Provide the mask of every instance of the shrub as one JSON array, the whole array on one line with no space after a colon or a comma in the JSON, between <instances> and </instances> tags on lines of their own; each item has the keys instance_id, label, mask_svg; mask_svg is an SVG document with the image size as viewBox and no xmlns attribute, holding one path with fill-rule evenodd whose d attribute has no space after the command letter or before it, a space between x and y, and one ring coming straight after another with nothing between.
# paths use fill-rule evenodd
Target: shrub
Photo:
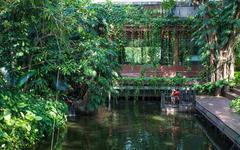
<instances>
[{"instance_id":1,"label":"shrub","mask_svg":"<svg viewBox=\"0 0 240 150\"><path fill-rule=\"evenodd\" d=\"M194 90L198 91L197 92L197 94L204 94L213 95L215 91L215 90L220 88L221 89L225 86L227 86L232 85L232 81L230 80L231 81L223 80L219 80L219 81L212 83L213 82L209 82L202 84L197 84L193 86Z\"/></svg>"},{"instance_id":2,"label":"shrub","mask_svg":"<svg viewBox=\"0 0 240 150\"><path fill-rule=\"evenodd\" d=\"M234 75L234 82L238 85L240 85L240 72L238 71L239 72L235 72Z\"/></svg>"},{"instance_id":3,"label":"shrub","mask_svg":"<svg viewBox=\"0 0 240 150\"><path fill-rule=\"evenodd\" d=\"M126 86L130 85L134 85L138 86L142 85L142 86L146 85L147 86L175 86L179 85L183 86L192 85L192 84L196 79L191 78L175 77L150 77L152 78L144 77L124 77L119 80L119 84L122 85Z\"/></svg>"},{"instance_id":4,"label":"shrub","mask_svg":"<svg viewBox=\"0 0 240 150\"><path fill-rule=\"evenodd\" d=\"M231 101L230 106L232 108L238 112L240 113L240 97L237 98Z\"/></svg>"},{"instance_id":5,"label":"shrub","mask_svg":"<svg viewBox=\"0 0 240 150\"><path fill-rule=\"evenodd\" d=\"M20 149L32 147L35 144L41 139L50 137L54 129L63 129L66 124L66 113L67 107L62 103L57 101L49 100L44 100L35 96L31 96L31 94L19 94L16 92L3 91L5 92L0 92L0 143L1 149ZM53 124L55 121L55 127L53 130Z\"/></svg>"}]
</instances>

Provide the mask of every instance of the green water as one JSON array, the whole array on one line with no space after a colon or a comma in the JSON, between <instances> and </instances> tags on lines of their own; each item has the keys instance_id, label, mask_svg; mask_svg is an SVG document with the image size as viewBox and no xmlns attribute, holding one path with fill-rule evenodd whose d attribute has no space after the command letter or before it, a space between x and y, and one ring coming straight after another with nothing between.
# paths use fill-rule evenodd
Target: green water
<instances>
[{"instance_id":1,"label":"green water","mask_svg":"<svg viewBox=\"0 0 240 150\"><path fill-rule=\"evenodd\" d=\"M96 116L83 116L79 118L71 119L68 124L68 129L63 142L60 145L59 149L68 150L211 150L216 149L216 143L214 144L209 140L209 136L204 133L201 125L196 117L196 115L183 113L173 114L168 114L160 111L159 103L147 102L135 103L131 102L120 102L116 105L112 107L110 112L105 108L101 108Z\"/></svg>"}]
</instances>

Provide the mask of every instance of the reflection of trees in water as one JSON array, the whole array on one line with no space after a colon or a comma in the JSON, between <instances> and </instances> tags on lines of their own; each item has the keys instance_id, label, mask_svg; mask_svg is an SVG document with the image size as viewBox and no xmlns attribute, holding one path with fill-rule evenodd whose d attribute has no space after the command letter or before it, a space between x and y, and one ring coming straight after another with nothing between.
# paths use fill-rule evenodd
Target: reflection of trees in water
<instances>
[{"instance_id":1,"label":"reflection of trees in water","mask_svg":"<svg viewBox=\"0 0 240 150\"><path fill-rule=\"evenodd\" d=\"M107 111L106 113L106 108L102 106L100 106L96 115L96 120L99 124L103 124L106 116Z\"/></svg>"},{"instance_id":2,"label":"reflection of trees in water","mask_svg":"<svg viewBox=\"0 0 240 150\"><path fill-rule=\"evenodd\" d=\"M76 141L77 138L79 142L69 142L73 145L77 143L79 144L77 149L125 149L127 148L132 149L166 149L173 150L181 148L191 147L192 137L196 138L200 137L200 143L204 143L201 138L203 134L196 124L196 120L192 116L183 114L171 115L167 115L164 113L158 112L150 111L150 106L142 106L142 103L136 103L130 102L130 104L125 102L116 106L110 111L105 108L101 108L96 116L89 118L84 121L82 117L80 124L85 128L78 132L72 130L72 134L77 135L71 140ZM206 149L209 147L209 142L202 147ZM144 109L148 109L148 111L144 113Z\"/></svg>"},{"instance_id":3,"label":"reflection of trees in water","mask_svg":"<svg viewBox=\"0 0 240 150\"><path fill-rule=\"evenodd\" d=\"M180 136L181 132L180 134L181 131L180 126L180 122L179 117L178 119L175 115L173 118L173 121L171 129L171 133L174 146L174 149L176 149L180 142L179 141L181 134Z\"/></svg>"}]
</instances>

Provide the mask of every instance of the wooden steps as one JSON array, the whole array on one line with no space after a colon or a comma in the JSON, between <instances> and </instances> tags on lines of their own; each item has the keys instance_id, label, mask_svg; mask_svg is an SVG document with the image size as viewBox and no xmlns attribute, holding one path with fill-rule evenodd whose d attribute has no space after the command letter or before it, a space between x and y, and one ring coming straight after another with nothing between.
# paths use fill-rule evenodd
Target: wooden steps
<instances>
[{"instance_id":1,"label":"wooden steps","mask_svg":"<svg viewBox=\"0 0 240 150\"><path fill-rule=\"evenodd\" d=\"M240 95L240 89L238 88L233 88L231 91L236 94L239 95Z\"/></svg>"},{"instance_id":2,"label":"wooden steps","mask_svg":"<svg viewBox=\"0 0 240 150\"><path fill-rule=\"evenodd\" d=\"M231 100L235 99L235 98L239 97L239 95L235 93L231 92L224 92L223 96Z\"/></svg>"},{"instance_id":3,"label":"wooden steps","mask_svg":"<svg viewBox=\"0 0 240 150\"><path fill-rule=\"evenodd\" d=\"M234 98L240 97L240 88L232 88L234 89L230 89L230 91L225 91L223 92L223 96L231 100L236 99Z\"/></svg>"}]
</instances>

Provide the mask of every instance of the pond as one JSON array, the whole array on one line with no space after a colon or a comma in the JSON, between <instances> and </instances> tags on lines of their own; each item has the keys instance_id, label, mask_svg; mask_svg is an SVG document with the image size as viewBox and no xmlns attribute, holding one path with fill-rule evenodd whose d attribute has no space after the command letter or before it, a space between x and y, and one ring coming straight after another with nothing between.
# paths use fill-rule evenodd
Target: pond
<instances>
[{"instance_id":1,"label":"pond","mask_svg":"<svg viewBox=\"0 0 240 150\"><path fill-rule=\"evenodd\" d=\"M197 114L177 113L173 114L171 113L161 112L159 102L148 102L120 101L116 104L112 105L111 111L106 108L100 108L96 116L82 116L78 118L72 118L69 120L67 132L65 136L64 141L60 144L59 149L68 150L146 150L193 150L191 149L200 150L206 150L223 149L228 148L219 140L217 136L212 136L215 134L206 134L212 131L211 130L205 131L208 126L199 121ZM47 150L49 146L44 146Z\"/></svg>"}]
</instances>

